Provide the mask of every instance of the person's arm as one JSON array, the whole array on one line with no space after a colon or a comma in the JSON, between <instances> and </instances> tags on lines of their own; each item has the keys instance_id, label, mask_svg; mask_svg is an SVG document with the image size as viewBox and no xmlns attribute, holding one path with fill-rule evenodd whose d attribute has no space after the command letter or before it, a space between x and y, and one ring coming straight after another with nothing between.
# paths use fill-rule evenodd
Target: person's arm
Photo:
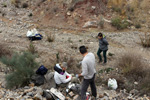
<instances>
[{"instance_id":1,"label":"person's arm","mask_svg":"<svg viewBox=\"0 0 150 100\"><path fill-rule=\"evenodd\" d=\"M82 73L78 75L81 76L86 76L88 74L88 70L86 62L84 62L86 61L82 62Z\"/></svg>"},{"instance_id":2,"label":"person's arm","mask_svg":"<svg viewBox=\"0 0 150 100\"><path fill-rule=\"evenodd\" d=\"M65 72L67 76L72 77L71 74L70 74L66 72Z\"/></svg>"},{"instance_id":3,"label":"person's arm","mask_svg":"<svg viewBox=\"0 0 150 100\"><path fill-rule=\"evenodd\" d=\"M62 83L66 83L70 81L72 77L70 75L70 77L66 79L66 73L65 71L64 75L59 75L59 77Z\"/></svg>"},{"instance_id":4,"label":"person's arm","mask_svg":"<svg viewBox=\"0 0 150 100\"><path fill-rule=\"evenodd\" d=\"M103 38L103 42L107 45L109 45L108 41L107 40Z\"/></svg>"}]
</instances>

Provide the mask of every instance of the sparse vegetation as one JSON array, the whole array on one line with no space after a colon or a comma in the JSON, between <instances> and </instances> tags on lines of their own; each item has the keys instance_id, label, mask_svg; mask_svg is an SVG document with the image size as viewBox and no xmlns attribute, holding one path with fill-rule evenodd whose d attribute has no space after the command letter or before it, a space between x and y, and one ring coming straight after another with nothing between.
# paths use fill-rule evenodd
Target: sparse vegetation
<instances>
[{"instance_id":1,"label":"sparse vegetation","mask_svg":"<svg viewBox=\"0 0 150 100\"><path fill-rule=\"evenodd\" d=\"M27 8L28 6L28 4L27 3L23 3L22 6L22 8Z\"/></svg>"},{"instance_id":2,"label":"sparse vegetation","mask_svg":"<svg viewBox=\"0 0 150 100\"><path fill-rule=\"evenodd\" d=\"M101 17L99 23L98 21L98 26L101 26L99 27L104 28L104 19L102 18Z\"/></svg>"},{"instance_id":3,"label":"sparse vegetation","mask_svg":"<svg viewBox=\"0 0 150 100\"><path fill-rule=\"evenodd\" d=\"M121 8L117 7L112 7L112 10L116 12L121 13Z\"/></svg>"},{"instance_id":4,"label":"sparse vegetation","mask_svg":"<svg viewBox=\"0 0 150 100\"><path fill-rule=\"evenodd\" d=\"M7 48L5 44L0 44L0 57L5 56L11 56L11 52L8 48L8 46Z\"/></svg>"},{"instance_id":5,"label":"sparse vegetation","mask_svg":"<svg viewBox=\"0 0 150 100\"><path fill-rule=\"evenodd\" d=\"M135 23L135 28L137 28L137 29L141 28L141 24L137 23L136 25Z\"/></svg>"},{"instance_id":6,"label":"sparse vegetation","mask_svg":"<svg viewBox=\"0 0 150 100\"><path fill-rule=\"evenodd\" d=\"M10 88L15 88L23 86L28 85L31 77L34 73L34 70L37 66L38 68L38 63L35 62L35 56L28 52L24 52L21 54L15 53L11 58L3 57L0 59L1 61L2 62L8 66L6 67L9 67L10 68L12 72L11 72L7 75L6 76L6 87L12 89Z\"/></svg>"},{"instance_id":7,"label":"sparse vegetation","mask_svg":"<svg viewBox=\"0 0 150 100\"><path fill-rule=\"evenodd\" d=\"M14 6L18 8L20 3L20 0L11 0L11 4L16 5Z\"/></svg>"},{"instance_id":8,"label":"sparse vegetation","mask_svg":"<svg viewBox=\"0 0 150 100\"><path fill-rule=\"evenodd\" d=\"M123 19L123 21L120 17L116 17L112 19L112 24L111 22L112 26L113 26L117 28L119 30L127 28L130 24L128 24L130 23L125 20L127 19Z\"/></svg>"},{"instance_id":9,"label":"sparse vegetation","mask_svg":"<svg viewBox=\"0 0 150 100\"><path fill-rule=\"evenodd\" d=\"M118 62L118 67L121 71L121 72L124 76L125 77L126 77L129 83L130 81L132 85L133 84L131 87L131 89L136 88L134 87L134 83L135 81L139 83L139 87L138 85L137 89L142 90L148 89L147 90L147 94L149 90L150 92L150 87L148 87L146 86L150 86L148 85L150 81L150 80L147 79L150 77L149 70L150 72L150 67L147 67L149 66L145 63L140 55L136 53L126 52L128 53L126 53L123 55L121 57ZM146 88L145 86L144 88L143 85L143 84L145 84ZM130 85L126 86L129 87L129 86Z\"/></svg>"},{"instance_id":10,"label":"sparse vegetation","mask_svg":"<svg viewBox=\"0 0 150 100\"><path fill-rule=\"evenodd\" d=\"M33 45L32 41L31 41L28 47L28 50L27 51L32 53L33 54L37 53L36 47Z\"/></svg>"},{"instance_id":11,"label":"sparse vegetation","mask_svg":"<svg viewBox=\"0 0 150 100\"><path fill-rule=\"evenodd\" d=\"M144 47L150 47L150 33L145 33L144 35L140 35L141 45Z\"/></svg>"},{"instance_id":12,"label":"sparse vegetation","mask_svg":"<svg viewBox=\"0 0 150 100\"><path fill-rule=\"evenodd\" d=\"M47 36L47 41L50 42L54 42L55 38L55 35L49 34Z\"/></svg>"}]
</instances>

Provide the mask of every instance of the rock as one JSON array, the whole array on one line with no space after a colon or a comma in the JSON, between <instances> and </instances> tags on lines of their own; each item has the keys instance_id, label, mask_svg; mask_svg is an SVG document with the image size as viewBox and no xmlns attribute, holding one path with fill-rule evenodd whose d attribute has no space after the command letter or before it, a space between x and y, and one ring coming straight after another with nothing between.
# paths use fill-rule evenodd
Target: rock
<instances>
[{"instance_id":1,"label":"rock","mask_svg":"<svg viewBox=\"0 0 150 100\"><path fill-rule=\"evenodd\" d=\"M65 100L73 100L71 98L67 97L66 96Z\"/></svg>"},{"instance_id":2,"label":"rock","mask_svg":"<svg viewBox=\"0 0 150 100\"><path fill-rule=\"evenodd\" d=\"M71 12L69 10L67 13L68 16L71 16Z\"/></svg>"},{"instance_id":3,"label":"rock","mask_svg":"<svg viewBox=\"0 0 150 100\"><path fill-rule=\"evenodd\" d=\"M40 93L37 93L34 97L33 99L36 100L42 100L42 95L41 97Z\"/></svg>"},{"instance_id":4,"label":"rock","mask_svg":"<svg viewBox=\"0 0 150 100\"><path fill-rule=\"evenodd\" d=\"M41 95L43 95L43 91L42 88L38 87L36 92L40 94Z\"/></svg>"},{"instance_id":5,"label":"rock","mask_svg":"<svg viewBox=\"0 0 150 100\"><path fill-rule=\"evenodd\" d=\"M138 82L134 82L135 85L138 85Z\"/></svg>"},{"instance_id":6,"label":"rock","mask_svg":"<svg viewBox=\"0 0 150 100\"><path fill-rule=\"evenodd\" d=\"M75 95L73 98L73 100L79 100L79 95Z\"/></svg>"},{"instance_id":7,"label":"rock","mask_svg":"<svg viewBox=\"0 0 150 100\"><path fill-rule=\"evenodd\" d=\"M47 98L45 99L48 100L52 100L53 99L52 95L48 92L47 91L43 91L43 97Z\"/></svg>"},{"instance_id":8,"label":"rock","mask_svg":"<svg viewBox=\"0 0 150 100\"><path fill-rule=\"evenodd\" d=\"M25 86L24 89L29 89L30 87L29 86Z\"/></svg>"},{"instance_id":9,"label":"rock","mask_svg":"<svg viewBox=\"0 0 150 100\"><path fill-rule=\"evenodd\" d=\"M90 7L94 10L97 8L94 6Z\"/></svg>"},{"instance_id":10,"label":"rock","mask_svg":"<svg viewBox=\"0 0 150 100\"><path fill-rule=\"evenodd\" d=\"M109 92L108 94L105 90L104 95L109 97Z\"/></svg>"},{"instance_id":11,"label":"rock","mask_svg":"<svg viewBox=\"0 0 150 100\"><path fill-rule=\"evenodd\" d=\"M103 98L104 96L105 95L99 94L99 98Z\"/></svg>"},{"instance_id":12,"label":"rock","mask_svg":"<svg viewBox=\"0 0 150 100\"><path fill-rule=\"evenodd\" d=\"M30 87L34 87L35 86L34 83L29 84Z\"/></svg>"},{"instance_id":13,"label":"rock","mask_svg":"<svg viewBox=\"0 0 150 100\"><path fill-rule=\"evenodd\" d=\"M83 28L87 28L94 27L94 28L98 27L97 22L95 21L89 21L85 23L83 27Z\"/></svg>"},{"instance_id":14,"label":"rock","mask_svg":"<svg viewBox=\"0 0 150 100\"><path fill-rule=\"evenodd\" d=\"M130 94L135 95L136 95L140 92L138 90L134 89L130 91Z\"/></svg>"},{"instance_id":15,"label":"rock","mask_svg":"<svg viewBox=\"0 0 150 100\"><path fill-rule=\"evenodd\" d=\"M75 94L73 92L70 92L69 94L72 98Z\"/></svg>"},{"instance_id":16,"label":"rock","mask_svg":"<svg viewBox=\"0 0 150 100\"><path fill-rule=\"evenodd\" d=\"M31 78L31 82L35 84L36 86L40 86L40 85L44 84L44 78L45 80L44 76L39 75L35 74L37 75L33 75Z\"/></svg>"},{"instance_id":17,"label":"rock","mask_svg":"<svg viewBox=\"0 0 150 100\"><path fill-rule=\"evenodd\" d=\"M43 86L44 89L51 89L52 87L55 88L56 86L56 84L54 78L54 72L49 72L51 73L47 73L45 76L46 82Z\"/></svg>"},{"instance_id":18,"label":"rock","mask_svg":"<svg viewBox=\"0 0 150 100\"><path fill-rule=\"evenodd\" d=\"M32 92L30 92L25 95L33 97L34 96Z\"/></svg>"},{"instance_id":19,"label":"rock","mask_svg":"<svg viewBox=\"0 0 150 100\"><path fill-rule=\"evenodd\" d=\"M32 86L32 88L25 90L24 89L24 93L32 92L34 88Z\"/></svg>"}]
</instances>

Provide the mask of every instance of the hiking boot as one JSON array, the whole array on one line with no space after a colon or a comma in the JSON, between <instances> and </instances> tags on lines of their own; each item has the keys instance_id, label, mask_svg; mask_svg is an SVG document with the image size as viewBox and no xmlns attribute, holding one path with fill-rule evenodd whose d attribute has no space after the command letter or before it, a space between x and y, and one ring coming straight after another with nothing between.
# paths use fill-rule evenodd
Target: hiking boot
<instances>
[{"instance_id":1,"label":"hiking boot","mask_svg":"<svg viewBox=\"0 0 150 100\"><path fill-rule=\"evenodd\" d=\"M100 60L97 62L101 64L102 62L102 60Z\"/></svg>"},{"instance_id":2,"label":"hiking boot","mask_svg":"<svg viewBox=\"0 0 150 100\"><path fill-rule=\"evenodd\" d=\"M105 63L101 64L104 66L107 64Z\"/></svg>"}]
</instances>

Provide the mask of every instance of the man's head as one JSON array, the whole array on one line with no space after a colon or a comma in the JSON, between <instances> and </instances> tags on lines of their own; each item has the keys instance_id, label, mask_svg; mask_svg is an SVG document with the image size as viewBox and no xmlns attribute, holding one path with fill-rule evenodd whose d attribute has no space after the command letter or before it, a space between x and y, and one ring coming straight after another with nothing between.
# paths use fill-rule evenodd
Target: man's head
<instances>
[{"instance_id":1,"label":"man's head","mask_svg":"<svg viewBox=\"0 0 150 100\"><path fill-rule=\"evenodd\" d=\"M67 63L65 62L64 61L61 65L62 70L65 71L67 68Z\"/></svg>"},{"instance_id":2,"label":"man's head","mask_svg":"<svg viewBox=\"0 0 150 100\"><path fill-rule=\"evenodd\" d=\"M102 32L98 33L98 39L102 39L103 38L103 34L101 33Z\"/></svg>"},{"instance_id":3,"label":"man's head","mask_svg":"<svg viewBox=\"0 0 150 100\"><path fill-rule=\"evenodd\" d=\"M86 54L87 52L87 50L85 46L80 46L79 50L82 55Z\"/></svg>"}]
</instances>

